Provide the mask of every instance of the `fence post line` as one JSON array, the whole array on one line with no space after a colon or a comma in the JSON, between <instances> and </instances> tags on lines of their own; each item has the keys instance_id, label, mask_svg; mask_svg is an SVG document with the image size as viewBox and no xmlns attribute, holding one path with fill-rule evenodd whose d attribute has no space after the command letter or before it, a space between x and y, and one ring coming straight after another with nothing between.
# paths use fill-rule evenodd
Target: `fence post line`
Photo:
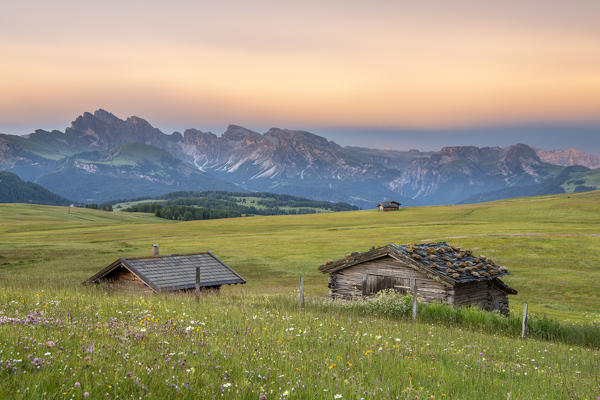
<instances>
[{"instance_id":1,"label":"fence post line","mask_svg":"<svg viewBox=\"0 0 600 400\"><path fill-rule=\"evenodd\" d=\"M300 294L299 292L300 300L300 307L303 308L304 308L305 303L304 296L304 285L303 276L300 276Z\"/></svg>"},{"instance_id":2,"label":"fence post line","mask_svg":"<svg viewBox=\"0 0 600 400\"><path fill-rule=\"evenodd\" d=\"M196 301L199 302L200 288L200 266L196 267L195 289L195 293Z\"/></svg>"},{"instance_id":3,"label":"fence post line","mask_svg":"<svg viewBox=\"0 0 600 400\"><path fill-rule=\"evenodd\" d=\"M526 336L527 323L528 303L526 302L525 301L523 310L522 327L521 338L525 338Z\"/></svg>"},{"instance_id":4,"label":"fence post line","mask_svg":"<svg viewBox=\"0 0 600 400\"><path fill-rule=\"evenodd\" d=\"M413 280L412 285L412 298L413 296L412 303L412 319L416 321L417 315L417 289L416 280Z\"/></svg>"}]
</instances>

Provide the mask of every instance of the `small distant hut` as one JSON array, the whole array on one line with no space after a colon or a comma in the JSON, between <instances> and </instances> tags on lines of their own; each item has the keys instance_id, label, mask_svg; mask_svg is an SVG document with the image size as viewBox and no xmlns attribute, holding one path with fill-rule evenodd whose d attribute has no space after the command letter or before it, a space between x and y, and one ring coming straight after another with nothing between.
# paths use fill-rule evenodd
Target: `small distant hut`
<instances>
[{"instance_id":1,"label":"small distant hut","mask_svg":"<svg viewBox=\"0 0 600 400\"><path fill-rule=\"evenodd\" d=\"M215 256L208 251L201 253L161 256L156 255L148 257L120 258L101 270L83 283L84 285L104 282L115 288L122 288L128 290L137 290L153 292L180 291L191 290L195 288L196 280L196 267L200 267L200 288L205 289L219 289L222 285L241 284L247 283L244 279Z\"/></svg>"},{"instance_id":2,"label":"small distant hut","mask_svg":"<svg viewBox=\"0 0 600 400\"><path fill-rule=\"evenodd\" d=\"M506 315L509 313L508 295L518 293L498 278L509 273L506 268L497 265L489 258L473 255L471 250L464 250L444 242L426 244L410 245L388 245L370 250L363 253L353 253L345 258L320 266L319 271L329 274L330 297L348 299L372 295L383 289L391 289L404 294L410 294L416 284L418 297L427 302L441 302L456 306L464 306L477 305L486 310L497 310Z\"/></svg>"},{"instance_id":3,"label":"small distant hut","mask_svg":"<svg viewBox=\"0 0 600 400\"><path fill-rule=\"evenodd\" d=\"M377 205L377 208L381 211L397 211L401 205L402 204L395 201L383 201Z\"/></svg>"}]
</instances>

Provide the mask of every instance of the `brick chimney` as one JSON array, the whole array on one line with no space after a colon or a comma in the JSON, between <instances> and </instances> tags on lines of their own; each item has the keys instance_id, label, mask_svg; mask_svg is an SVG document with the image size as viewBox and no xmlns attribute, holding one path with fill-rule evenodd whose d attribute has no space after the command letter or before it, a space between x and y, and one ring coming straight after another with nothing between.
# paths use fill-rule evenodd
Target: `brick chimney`
<instances>
[{"instance_id":1,"label":"brick chimney","mask_svg":"<svg viewBox=\"0 0 600 400\"><path fill-rule=\"evenodd\" d=\"M152 256L159 256L159 245L157 244L153 244L152 251Z\"/></svg>"}]
</instances>

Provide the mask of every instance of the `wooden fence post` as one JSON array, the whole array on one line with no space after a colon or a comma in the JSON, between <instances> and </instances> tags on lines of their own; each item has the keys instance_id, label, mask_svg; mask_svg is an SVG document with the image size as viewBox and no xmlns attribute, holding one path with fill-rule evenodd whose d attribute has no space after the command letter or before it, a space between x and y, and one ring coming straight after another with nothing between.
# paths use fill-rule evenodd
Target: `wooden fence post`
<instances>
[{"instance_id":1,"label":"wooden fence post","mask_svg":"<svg viewBox=\"0 0 600 400\"><path fill-rule=\"evenodd\" d=\"M200 289L200 267L196 267L195 289L195 295L197 303L199 301Z\"/></svg>"},{"instance_id":2,"label":"wooden fence post","mask_svg":"<svg viewBox=\"0 0 600 400\"><path fill-rule=\"evenodd\" d=\"M417 316L417 289L416 280L413 280L412 293L412 298L413 296L412 303L412 319L415 320L416 320Z\"/></svg>"},{"instance_id":3,"label":"wooden fence post","mask_svg":"<svg viewBox=\"0 0 600 400\"><path fill-rule=\"evenodd\" d=\"M527 321L528 303L526 302L525 301L523 310L522 327L521 338L525 338L526 337Z\"/></svg>"},{"instance_id":4,"label":"wooden fence post","mask_svg":"<svg viewBox=\"0 0 600 400\"><path fill-rule=\"evenodd\" d=\"M304 298L304 283L303 278L304 277L300 276L300 304L301 308L304 308L305 303Z\"/></svg>"}]
</instances>

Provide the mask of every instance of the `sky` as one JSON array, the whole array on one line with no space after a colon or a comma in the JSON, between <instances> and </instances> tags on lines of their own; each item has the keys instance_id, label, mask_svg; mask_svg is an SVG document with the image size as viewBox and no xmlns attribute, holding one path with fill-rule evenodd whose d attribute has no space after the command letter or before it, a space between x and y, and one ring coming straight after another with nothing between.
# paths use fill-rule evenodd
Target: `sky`
<instances>
[{"instance_id":1,"label":"sky","mask_svg":"<svg viewBox=\"0 0 600 400\"><path fill-rule=\"evenodd\" d=\"M600 2L596 0L561 1L547 0L484 2L477 0L398 2L379 0L314 1L288 2L279 0L223 1L27 1L4 3L0 15L0 132L23 134L38 128L63 130L79 113L104 108L120 116L139 115L168 133L192 127L221 133L230 122L259 130L273 126L311 130L344 144L397 148L427 148L450 144L500 145L521 142L548 148L573 146L600 154Z\"/></svg>"}]
</instances>

